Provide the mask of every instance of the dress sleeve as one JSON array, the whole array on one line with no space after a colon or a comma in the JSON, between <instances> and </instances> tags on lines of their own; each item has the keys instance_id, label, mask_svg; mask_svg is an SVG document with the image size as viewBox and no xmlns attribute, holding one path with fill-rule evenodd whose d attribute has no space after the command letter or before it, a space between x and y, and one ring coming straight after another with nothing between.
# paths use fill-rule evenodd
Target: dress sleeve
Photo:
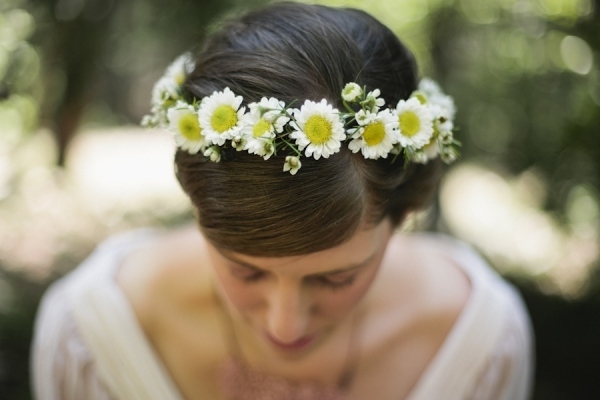
<instances>
[{"instance_id":1,"label":"dress sleeve","mask_svg":"<svg viewBox=\"0 0 600 400\"><path fill-rule=\"evenodd\" d=\"M528 400L531 394L533 363L532 329L524 306L518 294L511 288L507 288L509 293L510 315L509 322L506 326L498 343L477 379L472 394L466 398L470 400Z\"/></svg>"},{"instance_id":2,"label":"dress sleeve","mask_svg":"<svg viewBox=\"0 0 600 400\"><path fill-rule=\"evenodd\" d=\"M32 382L35 398L39 400L78 400L82 399L99 400L109 400L113 399L99 378L94 360L79 333L72 313L64 279L52 285L44 296L40 305L36 319L32 349Z\"/></svg>"}]
</instances>

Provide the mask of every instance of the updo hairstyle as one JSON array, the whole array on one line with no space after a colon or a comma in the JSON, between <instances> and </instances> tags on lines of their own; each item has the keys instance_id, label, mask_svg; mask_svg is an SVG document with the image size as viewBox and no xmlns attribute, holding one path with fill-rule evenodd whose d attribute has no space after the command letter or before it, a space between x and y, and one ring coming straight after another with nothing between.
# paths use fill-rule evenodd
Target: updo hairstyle
<instances>
[{"instance_id":1,"label":"updo hairstyle","mask_svg":"<svg viewBox=\"0 0 600 400\"><path fill-rule=\"evenodd\" d=\"M439 182L441 163L435 159L425 165L410 163L405 166L402 155L392 162L393 156L368 161L359 153L352 153L344 143L340 151L326 159L301 158L302 167L295 176L281 170L286 153L279 152L266 161L260 156L228 149L219 163L209 161L201 153L191 154L178 149L175 158L177 178L195 207L200 228L208 240L218 248L254 256L288 256L306 254L334 247L349 239L357 230L388 218L397 227L409 212L426 207ZM325 100L342 110L341 92L346 83L355 82L368 90L379 89L387 107L395 107L398 101L409 97L418 85L415 60L409 51L388 28L363 11L292 3L277 3L228 23L208 39L184 85L184 94L190 101L201 99L227 87L244 98L244 106L263 97L273 97L298 107L307 99L315 101Z\"/></svg>"}]
</instances>

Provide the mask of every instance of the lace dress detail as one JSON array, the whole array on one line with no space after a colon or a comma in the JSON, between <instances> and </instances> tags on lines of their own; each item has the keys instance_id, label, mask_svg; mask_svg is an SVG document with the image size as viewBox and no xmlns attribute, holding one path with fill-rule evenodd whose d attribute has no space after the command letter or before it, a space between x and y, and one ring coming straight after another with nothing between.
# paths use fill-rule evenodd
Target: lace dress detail
<instances>
[{"instance_id":1,"label":"lace dress detail","mask_svg":"<svg viewBox=\"0 0 600 400\"><path fill-rule=\"evenodd\" d=\"M227 400L349 400L340 388L329 387L315 383L294 383L280 377L271 375L250 369L237 359L231 358L223 363L218 372L218 382L222 393Z\"/></svg>"}]
</instances>

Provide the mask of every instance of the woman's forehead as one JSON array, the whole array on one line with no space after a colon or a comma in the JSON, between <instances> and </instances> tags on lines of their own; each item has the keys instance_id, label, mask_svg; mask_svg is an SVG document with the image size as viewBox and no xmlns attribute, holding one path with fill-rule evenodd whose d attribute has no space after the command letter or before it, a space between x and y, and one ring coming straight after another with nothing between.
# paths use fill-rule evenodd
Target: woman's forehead
<instances>
[{"instance_id":1,"label":"woman's forehead","mask_svg":"<svg viewBox=\"0 0 600 400\"><path fill-rule=\"evenodd\" d=\"M389 237L391 229L389 222L385 221L375 226L365 229L359 230L347 241L336 247L304 255L277 257L266 257L252 256L228 251L218 250L222 256L235 263L259 270L271 271L288 270L297 270L304 273L331 273L354 268L370 262L379 252L383 251Z\"/></svg>"}]
</instances>

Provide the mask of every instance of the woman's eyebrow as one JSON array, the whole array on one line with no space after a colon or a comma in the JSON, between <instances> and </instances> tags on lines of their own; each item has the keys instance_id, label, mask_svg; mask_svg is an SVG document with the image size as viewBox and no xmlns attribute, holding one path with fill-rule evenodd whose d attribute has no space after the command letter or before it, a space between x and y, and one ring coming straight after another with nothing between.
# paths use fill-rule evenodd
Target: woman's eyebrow
<instances>
[{"instance_id":1,"label":"woman's eyebrow","mask_svg":"<svg viewBox=\"0 0 600 400\"><path fill-rule=\"evenodd\" d=\"M252 264L236 258L232 256L225 253L221 252L221 255L230 261L240 265L254 270L258 272L269 272L265 270Z\"/></svg>"},{"instance_id":2,"label":"woman's eyebrow","mask_svg":"<svg viewBox=\"0 0 600 400\"><path fill-rule=\"evenodd\" d=\"M334 270L311 274L308 276L324 276L347 272L354 270L359 269L365 266L371 262L375 257L377 252L374 252L362 261L345 267L338 268ZM235 257L224 252L220 252L222 256L230 261L245 267L253 270L259 272L267 273L268 271L253 264L239 259Z\"/></svg>"},{"instance_id":3,"label":"woman's eyebrow","mask_svg":"<svg viewBox=\"0 0 600 400\"><path fill-rule=\"evenodd\" d=\"M361 262L344 267L329 271L326 272L313 274L313 276L323 276L332 275L340 273L347 272L360 269L364 267L370 263L376 256L376 252L374 252Z\"/></svg>"}]
</instances>

